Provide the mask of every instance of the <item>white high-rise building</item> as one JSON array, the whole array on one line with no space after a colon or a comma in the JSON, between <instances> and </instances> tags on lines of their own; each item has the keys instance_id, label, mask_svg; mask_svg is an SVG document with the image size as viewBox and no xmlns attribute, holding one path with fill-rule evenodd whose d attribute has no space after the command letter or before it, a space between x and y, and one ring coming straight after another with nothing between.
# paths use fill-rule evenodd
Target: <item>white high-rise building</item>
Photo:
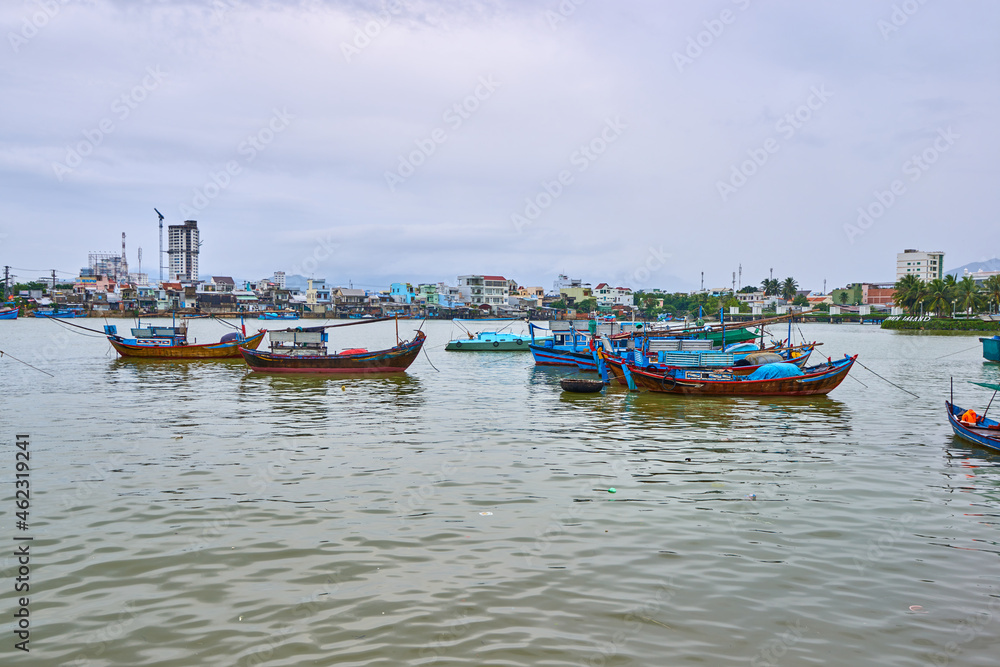
<instances>
[{"instance_id":1,"label":"white high-rise building","mask_svg":"<svg viewBox=\"0 0 1000 667\"><path fill-rule=\"evenodd\" d=\"M903 253L897 253L896 281L907 275L915 275L925 283L935 279L944 279L943 261L944 253L939 251L925 252L907 248Z\"/></svg>"},{"instance_id":2,"label":"white high-rise building","mask_svg":"<svg viewBox=\"0 0 1000 667\"><path fill-rule=\"evenodd\" d=\"M284 271L275 271L273 277L272 281L276 284L279 289L285 289L286 283L285 281L286 275Z\"/></svg>"},{"instance_id":3,"label":"white high-rise building","mask_svg":"<svg viewBox=\"0 0 1000 667\"><path fill-rule=\"evenodd\" d=\"M199 232L196 221L189 220L180 225L169 225L168 230L168 249L169 265L168 274L171 281L198 281Z\"/></svg>"}]
</instances>

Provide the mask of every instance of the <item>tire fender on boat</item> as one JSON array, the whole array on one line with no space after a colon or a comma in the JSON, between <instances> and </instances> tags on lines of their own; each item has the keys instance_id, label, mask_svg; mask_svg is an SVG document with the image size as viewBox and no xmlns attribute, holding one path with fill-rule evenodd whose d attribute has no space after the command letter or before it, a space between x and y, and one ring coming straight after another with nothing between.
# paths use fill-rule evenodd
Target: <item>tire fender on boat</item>
<instances>
[{"instance_id":1,"label":"tire fender on boat","mask_svg":"<svg viewBox=\"0 0 1000 667\"><path fill-rule=\"evenodd\" d=\"M494 341L493 343L493 347L499 347L500 343L498 341Z\"/></svg>"},{"instance_id":2,"label":"tire fender on boat","mask_svg":"<svg viewBox=\"0 0 1000 667\"><path fill-rule=\"evenodd\" d=\"M668 391L674 389L677 385L677 381L673 376L669 375L665 375L661 378L660 383L662 388Z\"/></svg>"}]
</instances>

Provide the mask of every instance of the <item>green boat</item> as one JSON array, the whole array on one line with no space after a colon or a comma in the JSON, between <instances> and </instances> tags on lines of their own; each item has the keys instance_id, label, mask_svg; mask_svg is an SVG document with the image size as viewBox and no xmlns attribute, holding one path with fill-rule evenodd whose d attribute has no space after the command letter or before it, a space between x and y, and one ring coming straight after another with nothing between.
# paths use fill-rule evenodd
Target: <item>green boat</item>
<instances>
[{"instance_id":1,"label":"green boat","mask_svg":"<svg viewBox=\"0 0 1000 667\"><path fill-rule=\"evenodd\" d=\"M991 338L978 338L983 345L983 355L985 359L996 362L1000 362L1000 336L994 336Z\"/></svg>"},{"instance_id":2,"label":"green boat","mask_svg":"<svg viewBox=\"0 0 1000 667\"><path fill-rule=\"evenodd\" d=\"M492 332L481 332L474 334L468 334L468 338L452 340L444 347L448 351L492 351L496 352L529 351L529 346L532 342L531 336L522 336L510 333ZM551 340L551 338L545 339L537 338L535 342Z\"/></svg>"}]
</instances>

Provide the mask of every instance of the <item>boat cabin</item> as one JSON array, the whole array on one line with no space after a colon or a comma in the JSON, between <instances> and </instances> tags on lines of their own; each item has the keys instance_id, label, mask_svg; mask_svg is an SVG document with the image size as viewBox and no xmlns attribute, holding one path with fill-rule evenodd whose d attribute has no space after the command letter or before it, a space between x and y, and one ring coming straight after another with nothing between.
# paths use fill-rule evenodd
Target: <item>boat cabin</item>
<instances>
[{"instance_id":1,"label":"boat cabin","mask_svg":"<svg viewBox=\"0 0 1000 667\"><path fill-rule=\"evenodd\" d=\"M295 356L318 356L327 354L328 335L322 327L309 328L269 332L271 354L277 354Z\"/></svg>"}]
</instances>

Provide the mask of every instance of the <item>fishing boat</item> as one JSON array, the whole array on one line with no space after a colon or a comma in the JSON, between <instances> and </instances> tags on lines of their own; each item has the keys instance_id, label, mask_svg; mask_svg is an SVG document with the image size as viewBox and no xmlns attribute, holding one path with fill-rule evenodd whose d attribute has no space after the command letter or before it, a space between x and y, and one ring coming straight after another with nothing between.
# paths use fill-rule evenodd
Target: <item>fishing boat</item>
<instances>
[{"instance_id":1,"label":"fishing boat","mask_svg":"<svg viewBox=\"0 0 1000 667\"><path fill-rule=\"evenodd\" d=\"M983 357L990 361L1000 362L1000 336L995 335L991 338L979 338L979 340L983 346Z\"/></svg>"},{"instance_id":2,"label":"fishing boat","mask_svg":"<svg viewBox=\"0 0 1000 667\"><path fill-rule=\"evenodd\" d=\"M845 356L844 358L801 369L789 363L766 364L749 375L741 375L729 369L679 369L664 371L646 369L630 364L625 364L637 388L654 392L691 395L742 396L806 396L827 394L839 385L847 376L857 357Z\"/></svg>"},{"instance_id":3,"label":"fishing boat","mask_svg":"<svg viewBox=\"0 0 1000 667\"><path fill-rule=\"evenodd\" d=\"M18 308L4 308L0 310L0 320L12 320L17 319L18 315Z\"/></svg>"},{"instance_id":4,"label":"fishing boat","mask_svg":"<svg viewBox=\"0 0 1000 667\"><path fill-rule=\"evenodd\" d=\"M662 362L655 362L639 357L641 361L637 366L651 372L675 372L684 370L699 371L723 371L736 376L750 375L766 365L776 363L789 363L803 370L818 342L804 345L788 347L769 348L746 354L737 354L712 351L708 352L672 353L661 357L666 359ZM629 385L629 377L626 371L628 364L634 363L637 355L631 351L621 356L601 352L600 359L605 363L610 380L634 390L639 387ZM599 370L598 359L593 359L594 370Z\"/></svg>"},{"instance_id":5,"label":"fishing boat","mask_svg":"<svg viewBox=\"0 0 1000 667\"><path fill-rule=\"evenodd\" d=\"M85 317L85 313L80 309L70 309L64 310L47 309L34 311L35 318L52 318L65 319Z\"/></svg>"},{"instance_id":6,"label":"fishing boat","mask_svg":"<svg viewBox=\"0 0 1000 667\"><path fill-rule=\"evenodd\" d=\"M152 359L211 359L240 358L240 348L256 349L262 341L266 331L262 330L248 337L244 328L238 332L233 332L223 335L218 343L198 344L189 344L187 338L187 325L162 327L156 326L131 328L132 337L128 338L118 335L116 325L105 325L104 331L109 342L122 357Z\"/></svg>"},{"instance_id":7,"label":"fishing boat","mask_svg":"<svg viewBox=\"0 0 1000 667\"><path fill-rule=\"evenodd\" d=\"M301 317L298 313L290 311L267 311L261 313L258 318L261 320L297 320Z\"/></svg>"},{"instance_id":8,"label":"fishing boat","mask_svg":"<svg viewBox=\"0 0 1000 667\"><path fill-rule=\"evenodd\" d=\"M327 350L328 336L326 329L357 324L365 324L369 322L352 322L348 324L289 329L269 332L271 352L240 348L240 353L252 371L278 373L384 373L405 371L417 357L426 339L426 335L418 330L412 340L399 343L392 348L374 351L358 348L348 349L336 354L329 354ZM385 321L381 318L370 321Z\"/></svg>"},{"instance_id":9,"label":"fishing boat","mask_svg":"<svg viewBox=\"0 0 1000 667\"><path fill-rule=\"evenodd\" d=\"M994 394L982 416L971 410L966 410L955 405L950 401L945 401L948 414L949 422L956 436L984 447L996 452L1000 452L1000 423L994 420L986 418L989 409L1000 388L1000 384L972 382L973 384L994 390Z\"/></svg>"},{"instance_id":10,"label":"fishing boat","mask_svg":"<svg viewBox=\"0 0 1000 667\"><path fill-rule=\"evenodd\" d=\"M462 329L464 336L456 338L448 342L445 347L445 351L479 351L500 352L529 351L530 344L535 343L541 344L550 339L533 339L530 333L530 326L528 335L521 335L510 332L504 332L504 328L520 320L510 319L471 320L453 319L452 321ZM507 326L495 331L472 332L463 322L484 322L508 322Z\"/></svg>"}]
</instances>

